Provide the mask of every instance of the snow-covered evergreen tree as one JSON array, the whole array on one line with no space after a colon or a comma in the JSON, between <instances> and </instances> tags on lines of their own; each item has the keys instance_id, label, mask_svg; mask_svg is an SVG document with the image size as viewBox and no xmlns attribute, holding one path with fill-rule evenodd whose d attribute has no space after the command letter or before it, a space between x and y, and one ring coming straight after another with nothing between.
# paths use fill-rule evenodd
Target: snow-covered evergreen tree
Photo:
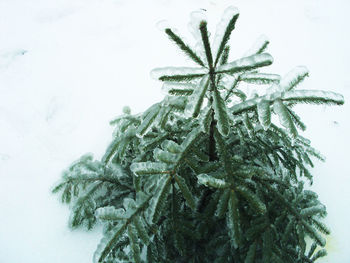
<instances>
[{"instance_id":1,"label":"snow-covered evergreen tree","mask_svg":"<svg viewBox=\"0 0 350 263\"><path fill-rule=\"evenodd\" d=\"M152 75L163 82L163 89L167 94L163 100L153 105L142 114L132 115L129 108L124 108L124 114L111 122L115 127L112 141L101 160L95 160L91 154L84 155L64 171L62 179L52 192L61 194L62 202L70 204L72 212L70 222L71 228L84 227L91 229L98 220L104 224L104 237L99 244L94 256L94 263L131 262L202 262L265 263L269 262L310 263L327 254L324 248L329 230L321 220L326 214L326 208L318 199L317 194L304 188L304 181L313 182L309 169L313 166L312 158L324 159L310 144L310 140L298 135L298 129L305 130L305 126L292 107L299 103L333 105L343 105L343 97L337 93L315 90L301 90L296 88L308 75L308 69L298 66L282 77L276 74L260 72L261 68L268 66L273 62L272 56L265 52L269 42L265 37L261 37L241 58L229 62L229 40L239 14L236 8L228 7L211 42L207 28L207 22L202 20L191 21L196 42L194 49L171 28L166 28L165 33L198 67L168 68L153 69ZM263 95L254 94L248 98L244 86L260 85L267 90ZM272 123L272 115L278 116L279 123Z\"/></svg>"}]
</instances>

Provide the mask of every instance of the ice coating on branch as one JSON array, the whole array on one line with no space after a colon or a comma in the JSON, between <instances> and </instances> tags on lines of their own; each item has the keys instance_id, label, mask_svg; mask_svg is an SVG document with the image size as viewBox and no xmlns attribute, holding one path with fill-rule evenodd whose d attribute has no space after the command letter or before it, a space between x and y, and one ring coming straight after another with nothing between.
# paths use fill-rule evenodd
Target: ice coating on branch
<instances>
[{"instance_id":1,"label":"ice coating on branch","mask_svg":"<svg viewBox=\"0 0 350 263\"><path fill-rule=\"evenodd\" d=\"M221 85L224 87L228 87L229 89L233 88L235 89L237 88L238 80L236 76L232 76L225 74L223 74L221 80Z\"/></svg>"},{"instance_id":2,"label":"ice coating on branch","mask_svg":"<svg viewBox=\"0 0 350 263\"><path fill-rule=\"evenodd\" d=\"M154 79L159 80L161 77L166 76L175 76L179 75L183 76L188 75L196 75L205 74L209 71L208 70L204 68L192 67L165 67L161 68L156 68L151 71L151 77Z\"/></svg>"},{"instance_id":3,"label":"ice coating on branch","mask_svg":"<svg viewBox=\"0 0 350 263\"><path fill-rule=\"evenodd\" d=\"M233 77L225 74L224 74L220 76L222 77L221 78L220 80L221 86L227 87L225 86L231 87L232 85L230 84L233 84L236 78Z\"/></svg>"},{"instance_id":4,"label":"ice coating on branch","mask_svg":"<svg viewBox=\"0 0 350 263\"><path fill-rule=\"evenodd\" d=\"M202 133L202 127L197 127L193 129L191 129L193 130L189 133L181 144L182 151L181 152L179 155L177 162L180 163L182 160L186 155L188 151L195 142L200 136Z\"/></svg>"},{"instance_id":5,"label":"ice coating on branch","mask_svg":"<svg viewBox=\"0 0 350 263\"><path fill-rule=\"evenodd\" d=\"M132 260L130 261L137 263L141 263L141 252L140 247L138 243L139 237L139 233L138 233L134 224L129 224L127 230L127 234L129 238L130 246L131 258Z\"/></svg>"},{"instance_id":6,"label":"ice coating on branch","mask_svg":"<svg viewBox=\"0 0 350 263\"><path fill-rule=\"evenodd\" d=\"M190 21L188 24L188 29L193 36L195 40L195 44L194 49L197 55L206 63L206 57L202 40L201 35L199 28L201 21L206 21L207 19L205 12L201 10L199 11L195 11L191 13L190 17Z\"/></svg>"},{"instance_id":7,"label":"ice coating on branch","mask_svg":"<svg viewBox=\"0 0 350 263\"><path fill-rule=\"evenodd\" d=\"M268 84L279 83L281 78L280 75L276 74L259 73L255 73L245 73L239 76L240 80L250 83L257 84Z\"/></svg>"},{"instance_id":8,"label":"ice coating on branch","mask_svg":"<svg viewBox=\"0 0 350 263\"><path fill-rule=\"evenodd\" d=\"M177 91L189 92L193 91L196 87L194 84L186 83L167 82L166 82L165 81L162 87L162 91L163 93L173 95L174 92Z\"/></svg>"},{"instance_id":9,"label":"ice coating on branch","mask_svg":"<svg viewBox=\"0 0 350 263\"><path fill-rule=\"evenodd\" d=\"M103 262L103 261L108 255L110 251L114 248L115 242L120 235L125 231L127 225L126 224L122 224L116 226L103 237L98 246L94 254L93 258L93 262L96 263Z\"/></svg>"},{"instance_id":10,"label":"ice coating on branch","mask_svg":"<svg viewBox=\"0 0 350 263\"><path fill-rule=\"evenodd\" d=\"M200 126L203 132L206 133L209 131L210 127L211 119L212 119L211 112L211 107L208 106L202 109L202 113L199 120Z\"/></svg>"},{"instance_id":11,"label":"ice coating on branch","mask_svg":"<svg viewBox=\"0 0 350 263\"><path fill-rule=\"evenodd\" d=\"M149 111L144 113L144 116L141 123L138 127L136 131L136 136L138 136L140 138L151 129L153 123L160 111L161 107L160 103L158 103L154 105L148 110Z\"/></svg>"},{"instance_id":12,"label":"ice coating on branch","mask_svg":"<svg viewBox=\"0 0 350 263\"><path fill-rule=\"evenodd\" d=\"M291 100L296 99L310 98L319 99L340 104L344 103L344 97L340 94L332 92L327 91L315 90L294 90L292 91L288 91L283 94L283 100Z\"/></svg>"},{"instance_id":13,"label":"ice coating on branch","mask_svg":"<svg viewBox=\"0 0 350 263\"><path fill-rule=\"evenodd\" d=\"M109 232L104 236L98 245L96 251L94 252L93 259L93 263L98 263L101 256L106 246L110 240L113 236L111 232Z\"/></svg>"},{"instance_id":14,"label":"ice coating on branch","mask_svg":"<svg viewBox=\"0 0 350 263\"><path fill-rule=\"evenodd\" d=\"M189 30L194 36L196 40L201 42L201 35L199 31L199 27L201 22L204 21L208 20L207 19L205 12L202 10L197 10L199 11L195 11L190 14L190 21L188 25Z\"/></svg>"},{"instance_id":15,"label":"ice coating on branch","mask_svg":"<svg viewBox=\"0 0 350 263\"><path fill-rule=\"evenodd\" d=\"M167 29L170 28L173 32L177 32L177 30L171 27L171 26L167 20L160 20L160 21L156 23L156 28L163 32Z\"/></svg>"},{"instance_id":16,"label":"ice coating on branch","mask_svg":"<svg viewBox=\"0 0 350 263\"><path fill-rule=\"evenodd\" d=\"M317 205L305 208L300 211L300 214L303 216L312 216L318 214L322 214L326 215L327 213L325 205L321 204L317 204Z\"/></svg>"},{"instance_id":17,"label":"ice coating on branch","mask_svg":"<svg viewBox=\"0 0 350 263\"><path fill-rule=\"evenodd\" d=\"M203 185L212 187L217 188L226 188L230 185L224 181L225 180L215 178L215 177L210 176L206 174L200 174L197 176L198 182L199 184L203 184Z\"/></svg>"},{"instance_id":18,"label":"ice coating on branch","mask_svg":"<svg viewBox=\"0 0 350 263\"><path fill-rule=\"evenodd\" d=\"M259 67L266 66L272 64L273 60L273 58L270 54L266 53L261 53L263 54L257 54L242 58L234 61L230 63L225 64L219 67L217 71L222 72L236 73L237 72L255 69Z\"/></svg>"},{"instance_id":19,"label":"ice coating on branch","mask_svg":"<svg viewBox=\"0 0 350 263\"><path fill-rule=\"evenodd\" d=\"M253 98L255 99L250 99L245 101L238 104L236 104L230 108L230 110L232 113L233 114L238 114L244 111L248 110L252 108L254 108L258 101L260 101L260 98Z\"/></svg>"},{"instance_id":20,"label":"ice coating on branch","mask_svg":"<svg viewBox=\"0 0 350 263\"><path fill-rule=\"evenodd\" d=\"M209 76L205 75L201 80L198 87L194 90L193 94L190 97L185 109L185 116L191 117L190 116L196 117L198 115L201 107L207 90L209 85Z\"/></svg>"},{"instance_id":21,"label":"ice coating on branch","mask_svg":"<svg viewBox=\"0 0 350 263\"><path fill-rule=\"evenodd\" d=\"M280 88L285 91L289 90L293 88L308 76L309 72L309 70L304 66L297 66L286 74L282 79L280 82Z\"/></svg>"},{"instance_id":22,"label":"ice coating on branch","mask_svg":"<svg viewBox=\"0 0 350 263\"><path fill-rule=\"evenodd\" d=\"M141 192L137 192L136 195L136 204L138 207L142 206L144 202L146 202L148 198L151 198L148 195L143 192L139 191Z\"/></svg>"},{"instance_id":23,"label":"ice coating on branch","mask_svg":"<svg viewBox=\"0 0 350 263\"><path fill-rule=\"evenodd\" d=\"M224 35L227 27L230 21L235 15L239 14L239 10L236 7L230 6L224 11L224 13L219 23L217 24L215 33L212 46L213 58L215 59L217 55L218 50Z\"/></svg>"},{"instance_id":24,"label":"ice coating on branch","mask_svg":"<svg viewBox=\"0 0 350 263\"><path fill-rule=\"evenodd\" d=\"M297 131L289 113L287 108L280 99L276 99L273 104L273 108L274 112L278 115L280 123L285 127L292 138L296 138L297 134Z\"/></svg>"},{"instance_id":25,"label":"ice coating on branch","mask_svg":"<svg viewBox=\"0 0 350 263\"><path fill-rule=\"evenodd\" d=\"M168 152L176 154L181 153L182 149L182 147L178 144L173 141L169 140L166 140L162 142L161 146L163 149L168 151Z\"/></svg>"},{"instance_id":26,"label":"ice coating on branch","mask_svg":"<svg viewBox=\"0 0 350 263\"><path fill-rule=\"evenodd\" d=\"M125 215L125 211L123 208L119 208L117 209L113 206L105 206L107 207L102 207L97 209L95 212L95 216L100 220L122 220L126 219Z\"/></svg>"},{"instance_id":27,"label":"ice coating on branch","mask_svg":"<svg viewBox=\"0 0 350 263\"><path fill-rule=\"evenodd\" d=\"M249 95L247 96L249 99L253 99L259 97L257 90L254 88L253 88L249 90Z\"/></svg>"},{"instance_id":28,"label":"ice coating on branch","mask_svg":"<svg viewBox=\"0 0 350 263\"><path fill-rule=\"evenodd\" d=\"M131 110L129 106L124 106L122 110L124 114L129 114L127 115L131 114Z\"/></svg>"},{"instance_id":29,"label":"ice coating on branch","mask_svg":"<svg viewBox=\"0 0 350 263\"><path fill-rule=\"evenodd\" d=\"M132 210L133 210L137 208L136 203L134 199L130 198L126 197L128 198L124 198L123 203L123 207L127 210L125 211Z\"/></svg>"},{"instance_id":30,"label":"ice coating on branch","mask_svg":"<svg viewBox=\"0 0 350 263\"><path fill-rule=\"evenodd\" d=\"M241 233L240 229L241 227L239 215L238 205L238 201L236 197L236 195L234 191L229 191L229 197L227 201L228 201L227 225L230 230L229 233L232 239L233 245L236 249L240 243L240 239ZM248 262L247 259L246 262Z\"/></svg>"},{"instance_id":31,"label":"ice coating on branch","mask_svg":"<svg viewBox=\"0 0 350 263\"><path fill-rule=\"evenodd\" d=\"M263 53L269 43L267 36L263 35L261 35L256 41L250 49L245 52L244 56L250 56L256 54Z\"/></svg>"},{"instance_id":32,"label":"ice coating on branch","mask_svg":"<svg viewBox=\"0 0 350 263\"><path fill-rule=\"evenodd\" d=\"M168 107L169 105L172 109L177 110L183 111L186 105L187 101L188 100L184 97L181 97L167 96L167 100L163 103L163 107Z\"/></svg>"},{"instance_id":33,"label":"ice coating on branch","mask_svg":"<svg viewBox=\"0 0 350 263\"><path fill-rule=\"evenodd\" d=\"M159 112L153 122L152 126L157 128L158 129L163 129L166 123L167 117L171 109L171 107L168 107L169 105L167 101L169 101L166 99L170 96L166 96L159 111Z\"/></svg>"},{"instance_id":34,"label":"ice coating on branch","mask_svg":"<svg viewBox=\"0 0 350 263\"><path fill-rule=\"evenodd\" d=\"M165 204L166 204L165 200L167 197L169 193L171 180L173 178L170 176L166 176L164 175L158 180L156 188L157 189L156 194L153 198L151 206L150 205L151 210L149 211L150 221L150 222L154 223L158 221L160 217Z\"/></svg>"},{"instance_id":35,"label":"ice coating on branch","mask_svg":"<svg viewBox=\"0 0 350 263\"><path fill-rule=\"evenodd\" d=\"M311 225L305 221L302 221L303 225L305 229L308 233L320 246L324 247L326 244L326 239Z\"/></svg>"},{"instance_id":36,"label":"ice coating on branch","mask_svg":"<svg viewBox=\"0 0 350 263\"><path fill-rule=\"evenodd\" d=\"M130 165L130 169L136 176L143 175L150 175L163 174L167 173L167 172L169 168L167 164L161 163L157 163L148 161L146 162L139 162L133 163Z\"/></svg>"},{"instance_id":37,"label":"ice coating on branch","mask_svg":"<svg viewBox=\"0 0 350 263\"><path fill-rule=\"evenodd\" d=\"M266 95L268 96L278 91L280 91L279 85L278 84L274 84L272 85L266 89Z\"/></svg>"},{"instance_id":38,"label":"ice coating on branch","mask_svg":"<svg viewBox=\"0 0 350 263\"><path fill-rule=\"evenodd\" d=\"M217 126L219 131L223 136L227 136L229 132L230 128L230 120L228 115L226 106L225 102L220 95L220 93L216 88L212 93L213 100L214 118L217 122Z\"/></svg>"},{"instance_id":39,"label":"ice coating on branch","mask_svg":"<svg viewBox=\"0 0 350 263\"><path fill-rule=\"evenodd\" d=\"M254 126L252 124L248 115L248 113L243 113L242 116L243 114L243 118L242 120L244 125L247 130L248 134L249 137L253 139L255 137L255 133Z\"/></svg>"},{"instance_id":40,"label":"ice coating on branch","mask_svg":"<svg viewBox=\"0 0 350 263\"><path fill-rule=\"evenodd\" d=\"M266 131L269 127L271 123L271 117L270 106L270 102L264 99L262 99L257 105L257 109L258 117L260 123L263 127Z\"/></svg>"},{"instance_id":41,"label":"ice coating on branch","mask_svg":"<svg viewBox=\"0 0 350 263\"><path fill-rule=\"evenodd\" d=\"M158 148L156 148L155 150L154 148L153 154L154 158L159 161L162 162L170 164L172 164L176 163L177 159L177 154L171 153L167 151L164 151Z\"/></svg>"}]
</instances>

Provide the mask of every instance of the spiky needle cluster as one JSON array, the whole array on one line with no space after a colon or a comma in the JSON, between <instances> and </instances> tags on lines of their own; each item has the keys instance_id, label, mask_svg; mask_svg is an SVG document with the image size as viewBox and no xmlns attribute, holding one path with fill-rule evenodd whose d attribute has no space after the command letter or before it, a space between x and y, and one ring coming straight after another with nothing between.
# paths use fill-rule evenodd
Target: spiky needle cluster
<instances>
[{"instance_id":1,"label":"spiky needle cluster","mask_svg":"<svg viewBox=\"0 0 350 263\"><path fill-rule=\"evenodd\" d=\"M104 235L94 255L94 263L121 262L224 262L247 263L271 262L310 263L325 255L325 236L330 232L321 219L326 215L326 210L314 192L304 189L304 176L312 183L312 176L309 171L313 164L310 157L322 158L306 138L298 135L297 128L304 130L305 126L292 108L298 103L343 105L343 97L336 93L313 90L295 90L296 86L309 74L305 67L297 67L281 79L279 75L259 72L260 68L270 65L273 61L272 56L264 51L269 43L266 38L260 37L255 45L241 58L229 63L229 39L239 15L237 9L230 7L225 11L211 46L206 21L202 20L192 22L197 42L196 49L191 48L169 27L164 31L176 45L200 67L194 68L162 68L153 70L153 76L162 81L164 90L167 94L162 101L153 105L142 114L132 115L129 110L110 123L116 126L112 141L102 160L94 160L91 154L83 156L66 170L60 183L54 188L53 192L60 192L63 202L71 204L72 213L70 224L72 228L84 226L90 230L99 219L104 225ZM264 95L253 95L248 99L242 85L256 85L269 86ZM271 114L278 115L279 125L271 122Z\"/></svg>"}]
</instances>

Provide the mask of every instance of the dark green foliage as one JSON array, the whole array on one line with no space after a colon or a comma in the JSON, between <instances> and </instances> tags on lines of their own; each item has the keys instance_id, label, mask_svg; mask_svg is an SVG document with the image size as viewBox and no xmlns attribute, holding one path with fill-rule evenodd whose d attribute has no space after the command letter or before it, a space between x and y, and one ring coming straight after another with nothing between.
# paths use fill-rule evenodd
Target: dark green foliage
<instances>
[{"instance_id":1,"label":"dark green foliage","mask_svg":"<svg viewBox=\"0 0 350 263\"><path fill-rule=\"evenodd\" d=\"M218 50L217 53L215 61L214 66L216 66L222 54L222 52L225 52L225 47L230 37L231 33L234 29L235 28L235 24L239 16L238 12L237 14L234 14L232 18L230 20L227 26L221 42ZM224 54L223 57L223 62L227 62L227 58L224 58L228 55ZM224 64L226 63L221 63Z\"/></svg>"},{"instance_id":2,"label":"dark green foliage","mask_svg":"<svg viewBox=\"0 0 350 263\"><path fill-rule=\"evenodd\" d=\"M202 38L205 51L208 65L210 70L213 68L213 61L212 54L209 41L207 27L207 22L205 21L201 21L199 28L201 33Z\"/></svg>"},{"instance_id":3,"label":"dark green foliage","mask_svg":"<svg viewBox=\"0 0 350 263\"><path fill-rule=\"evenodd\" d=\"M202 66L206 66L204 64L198 55L196 55L194 51L183 42L181 38L174 33L170 28L167 28L165 31L168 35L180 48L182 50L191 58L197 63Z\"/></svg>"},{"instance_id":4,"label":"dark green foliage","mask_svg":"<svg viewBox=\"0 0 350 263\"><path fill-rule=\"evenodd\" d=\"M325 255L326 236L331 232L322 220L326 215L326 207L320 203L316 194L304 188L305 181L312 183L313 178L309 170L313 166L312 157L323 160L322 156L310 145L310 141L298 134L298 129L305 131L306 127L292 107L298 103L340 105L344 103L342 96L336 93L311 90L294 90L308 74L307 68L298 67L282 78L276 74L262 73L258 70L273 63L272 56L264 52L269 41L262 37L247 53L245 57L229 62L229 40L238 16L236 9L229 8L220 23L220 27L212 46L206 21L199 22L198 27L204 49L200 52L193 49L169 28L164 33L202 68L176 68L156 69L153 76L164 82L163 88L168 94L162 101L153 105L142 114L132 115L129 110L124 110L124 114L111 122L115 127L112 141L101 161L93 160L92 154L83 156L63 173L61 182L53 189L54 194L60 192L62 202L71 205L72 214L70 224L72 228L84 226L89 229L93 227L97 219L104 224L104 237L97 248L94 258L94 263L141 262L186 262L200 263L204 262L265 263L269 262L310 263ZM263 95L256 95L248 98L244 89L237 89L242 81L250 85L272 85ZM272 122L272 114L278 115L279 125ZM314 240L311 246L306 242L307 238Z\"/></svg>"}]
</instances>

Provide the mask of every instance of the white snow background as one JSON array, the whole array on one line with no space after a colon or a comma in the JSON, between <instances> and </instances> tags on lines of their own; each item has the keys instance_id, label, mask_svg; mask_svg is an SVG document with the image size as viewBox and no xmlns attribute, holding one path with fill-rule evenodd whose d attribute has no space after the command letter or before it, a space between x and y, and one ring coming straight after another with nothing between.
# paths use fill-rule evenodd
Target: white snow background
<instances>
[{"instance_id":1,"label":"white snow background","mask_svg":"<svg viewBox=\"0 0 350 263\"><path fill-rule=\"evenodd\" d=\"M309 128L304 134L328 158L325 163L317 162L314 171L314 189L328 208L327 222L333 231L328 241L329 257L318 262L350 263L350 247L349 206L350 202L349 157L350 135L349 114L350 82L349 73L350 57L349 53L350 41L350 2L345 0L238 0L232 1L184 0L149 0L145 1L111 0L0 0L0 263L89 263L102 234L100 227L88 233L82 230L70 231L67 226L69 215L68 207L59 203L58 198L50 193L53 184L59 180L61 171L84 153L93 152L99 159L111 138L112 127L107 123L114 117L120 114L123 106L129 105L134 113L142 111L162 98L161 83L151 79L149 73L152 68L164 66L194 66L155 25L159 21L166 18L188 41L193 41L187 29L190 12L203 8L207 10L209 29L213 34L217 23L226 7L232 4L240 9L240 17L231 38L231 60L240 57L261 33L268 36L271 42L268 50L276 59L268 71L283 75L297 65L306 65L310 71L310 77L300 85L305 89L321 89L342 93L346 99L343 107L330 107L307 105L296 108Z\"/></svg>"}]
</instances>

